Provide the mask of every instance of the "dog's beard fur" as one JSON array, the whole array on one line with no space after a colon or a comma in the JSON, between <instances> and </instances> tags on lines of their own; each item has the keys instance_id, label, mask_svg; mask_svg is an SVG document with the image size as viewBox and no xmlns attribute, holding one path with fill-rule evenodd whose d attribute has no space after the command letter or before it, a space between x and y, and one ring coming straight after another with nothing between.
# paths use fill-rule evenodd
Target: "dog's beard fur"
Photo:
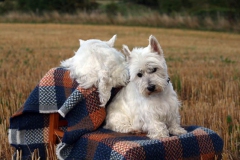
<instances>
[{"instance_id":1,"label":"dog's beard fur","mask_svg":"<svg viewBox=\"0 0 240 160\"><path fill-rule=\"evenodd\" d=\"M128 57L128 64L130 76L130 83L120 91L109 105L107 111L106 123L105 128L124 133L133 132L147 132L148 137L153 138L157 138L169 136L169 134L178 135L187 132L182 128L180 126L180 116L178 110L180 103L177 98L177 95L173 89L171 82L168 81L167 67L161 47L155 37L150 36L148 46L144 48L134 48L131 53L126 45L123 47L123 51Z\"/></svg>"},{"instance_id":2,"label":"dog's beard fur","mask_svg":"<svg viewBox=\"0 0 240 160\"><path fill-rule=\"evenodd\" d=\"M95 39L91 39L86 41L80 39L80 47L73 57L61 62L61 66L62 66L70 70L70 74L71 78L76 79L80 86L86 89L90 88L94 86L98 88L100 101L101 102L101 106L105 106L110 97L111 92L110 92L113 87L125 86L129 79L129 76L126 61L124 55L120 52L113 48L115 40L116 40L116 34L108 41L103 41Z\"/></svg>"}]
</instances>

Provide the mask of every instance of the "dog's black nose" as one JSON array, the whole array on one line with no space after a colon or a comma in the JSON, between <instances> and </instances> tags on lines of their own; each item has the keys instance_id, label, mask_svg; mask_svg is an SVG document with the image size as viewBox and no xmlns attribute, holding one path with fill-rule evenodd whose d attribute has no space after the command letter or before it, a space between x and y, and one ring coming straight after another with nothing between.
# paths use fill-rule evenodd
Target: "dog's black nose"
<instances>
[{"instance_id":1,"label":"dog's black nose","mask_svg":"<svg viewBox=\"0 0 240 160\"><path fill-rule=\"evenodd\" d=\"M155 85L150 85L146 88L151 92L155 91Z\"/></svg>"}]
</instances>

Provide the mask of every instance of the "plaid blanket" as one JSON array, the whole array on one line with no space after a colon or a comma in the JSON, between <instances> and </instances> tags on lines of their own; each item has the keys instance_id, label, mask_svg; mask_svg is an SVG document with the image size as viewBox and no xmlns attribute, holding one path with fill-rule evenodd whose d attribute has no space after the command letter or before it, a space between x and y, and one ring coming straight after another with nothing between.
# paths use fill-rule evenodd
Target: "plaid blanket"
<instances>
[{"instance_id":1,"label":"plaid blanket","mask_svg":"<svg viewBox=\"0 0 240 160\"><path fill-rule=\"evenodd\" d=\"M135 135L118 133L108 130L102 128L106 113L104 108L99 107L100 104L97 90L96 88L84 89L79 87L78 83L70 78L69 72L63 68L53 68L41 79L39 83L32 92L22 107L10 118L9 139L10 144L18 150L22 150L23 159L30 159L32 153L37 147L39 150L39 154L42 159L46 159L46 148L49 144L48 140L49 134L49 114L57 112L61 114L68 122L67 128L62 139L61 143L57 145L57 155L59 159L140 159L207 159L216 157L221 158L221 154L223 147L223 141L216 133L207 128L192 126L184 127L189 133L179 136L173 136L156 140L151 140L143 134ZM112 96L116 95L117 89L112 91Z\"/></svg>"}]
</instances>

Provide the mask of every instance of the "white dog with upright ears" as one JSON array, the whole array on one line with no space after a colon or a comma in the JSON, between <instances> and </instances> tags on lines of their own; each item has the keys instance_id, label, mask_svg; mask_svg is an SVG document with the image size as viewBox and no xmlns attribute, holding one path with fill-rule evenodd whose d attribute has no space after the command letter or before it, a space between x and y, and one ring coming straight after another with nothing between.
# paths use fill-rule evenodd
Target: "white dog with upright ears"
<instances>
[{"instance_id":1,"label":"white dog with upright ears","mask_svg":"<svg viewBox=\"0 0 240 160\"><path fill-rule=\"evenodd\" d=\"M125 86L129 79L128 70L126 62L125 57L122 53L113 48L116 38L116 34L108 41L103 41L96 39L90 39L85 41L80 39L80 47L73 57L61 62L61 66L69 70L71 78L76 79L80 86L86 89L90 88L94 86L98 88L100 101L101 102L101 106L105 106L110 98L112 87Z\"/></svg>"},{"instance_id":2,"label":"white dog with upright ears","mask_svg":"<svg viewBox=\"0 0 240 160\"><path fill-rule=\"evenodd\" d=\"M180 103L171 83L168 75L166 62L164 58L163 51L155 36L149 36L149 45L144 48L134 48L131 53L126 45L123 46L123 50L126 55L128 55L128 61L130 76L130 81L126 87L119 91L107 108L106 124L104 128L113 130L113 131L125 133L131 133L142 132L147 133L148 138L155 139L169 136L169 134L178 135L188 133L180 125L180 120L179 109Z\"/></svg>"}]
</instances>

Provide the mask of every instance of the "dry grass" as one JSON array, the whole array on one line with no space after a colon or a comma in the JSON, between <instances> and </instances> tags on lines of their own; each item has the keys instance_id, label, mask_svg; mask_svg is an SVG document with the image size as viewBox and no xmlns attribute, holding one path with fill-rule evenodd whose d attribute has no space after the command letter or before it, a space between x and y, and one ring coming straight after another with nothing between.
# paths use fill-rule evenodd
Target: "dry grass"
<instances>
[{"instance_id":1,"label":"dry grass","mask_svg":"<svg viewBox=\"0 0 240 160\"><path fill-rule=\"evenodd\" d=\"M13 151L7 142L7 131L9 124L9 117L21 106L40 79L50 68L58 66L60 61L65 59L73 55L73 51L78 49L79 45L78 38L84 39L95 38L107 40L114 34L118 34L118 38L116 42L116 48L121 49L121 44L126 44L131 48L135 46L146 46L148 43L148 38L150 34L155 35L160 42L164 50L172 83L177 91L183 105L181 112L183 125L200 125L211 129L217 132L224 140L224 151L223 155L224 159L236 159L240 158L240 55L240 35L232 34L182 30L133 27L103 26L77 25L41 24L0 24L0 91L0 159L11 159Z\"/></svg>"},{"instance_id":2,"label":"dry grass","mask_svg":"<svg viewBox=\"0 0 240 160\"><path fill-rule=\"evenodd\" d=\"M109 15L100 11L94 11L90 13L82 11L78 11L76 14L61 13L54 11L50 12L46 12L40 15L41 14L32 13L10 12L4 15L0 15L0 22L7 23L11 22L30 23L61 23L82 24L106 24L117 25L140 26L162 27L171 28L184 28L204 30L227 31L236 32L240 33L240 21L238 20L233 23L229 21L225 18L220 16L214 19L210 17L206 17L203 19L195 16L185 15L181 15L179 14L170 16L165 14L160 14L155 11L148 10L135 15L129 13L125 16L119 13L115 16L116 15Z\"/></svg>"}]
</instances>

